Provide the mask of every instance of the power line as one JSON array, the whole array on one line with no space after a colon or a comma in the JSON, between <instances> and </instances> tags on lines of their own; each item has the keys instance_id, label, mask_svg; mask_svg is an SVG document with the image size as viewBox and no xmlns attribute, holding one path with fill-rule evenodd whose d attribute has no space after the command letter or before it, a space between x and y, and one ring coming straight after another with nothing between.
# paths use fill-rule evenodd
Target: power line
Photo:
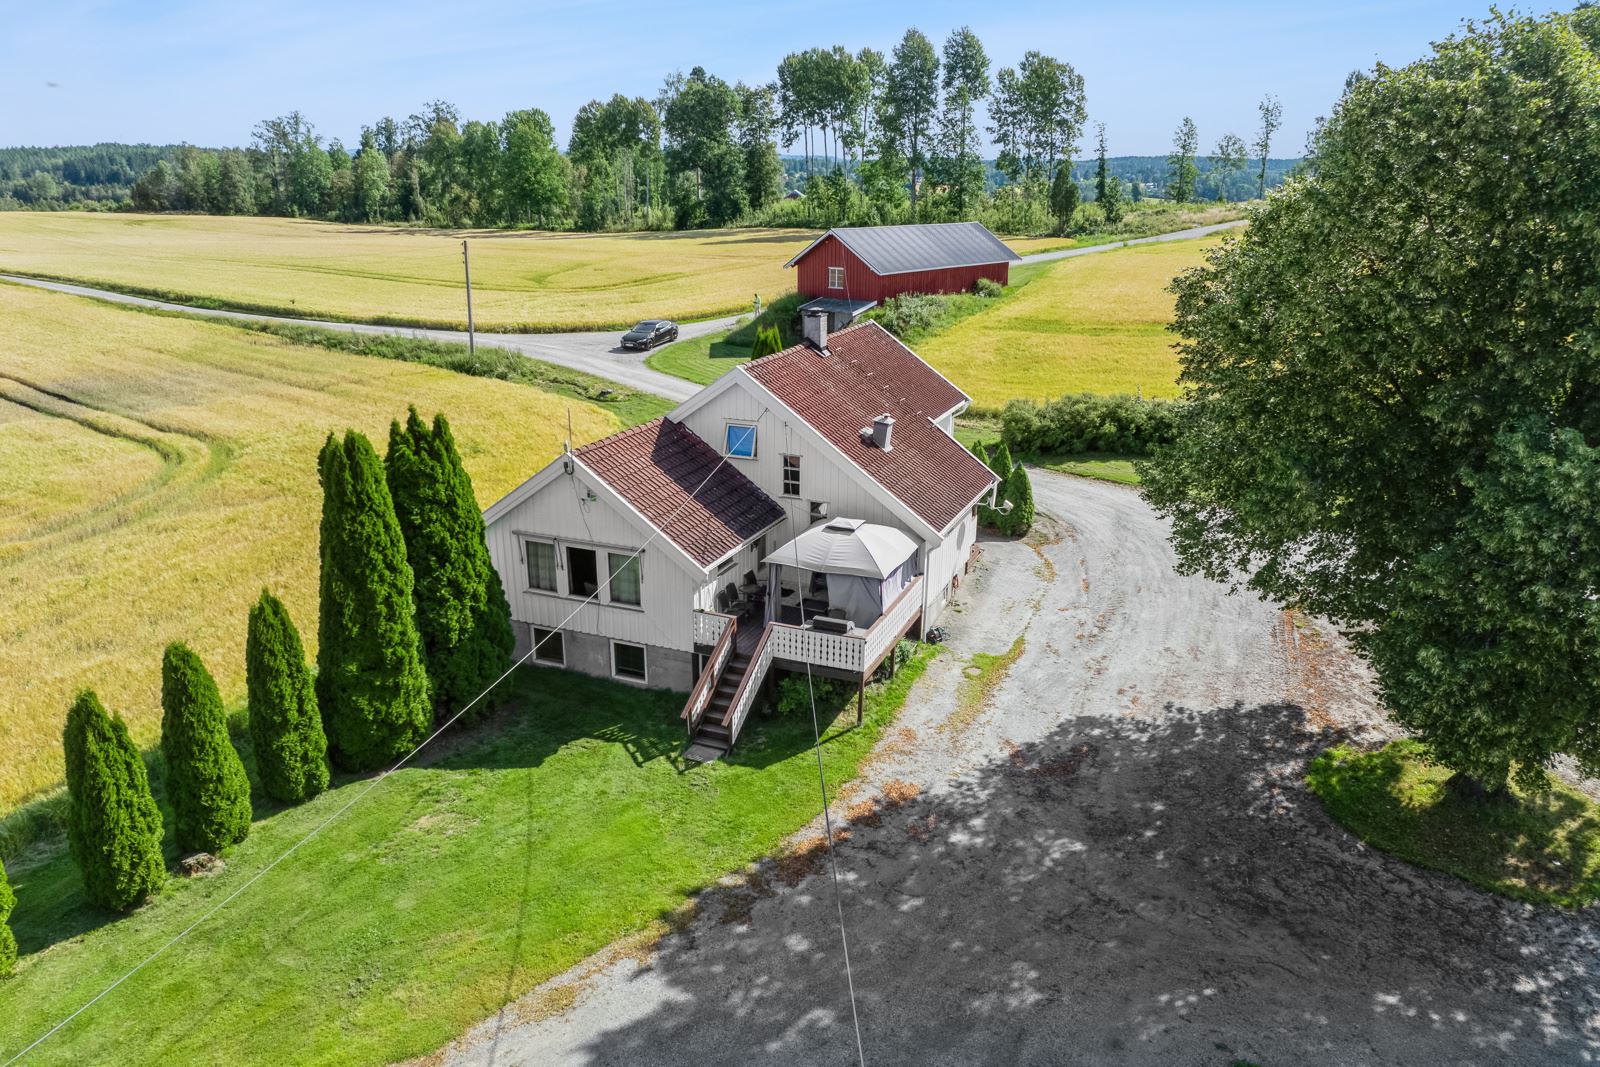
<instances>
[{"instance_id":1,"label":"power line","mask_svg":"<svg viewBox=\"0 0 1600 1067\"><path fill-rule=\"evenodd\" d=\"M536 653L543 644L558 633L584 608L599 596L601 585L585 598L543 639L532 642L529 650L476 696L397 762L371 780L362 790L254 875L132 968L5 1062L4 1067L11 1067L90 1008L172 948L344 814L390 776L408 763L429 744L481 701L514 671ZM645 550L700 492L730 458L725 454L696 488L663 523L657 524L638 549L628 558L628 562L638 559ZM765 407L756 422L771 409ZM605 585L609 585L613 578L608 574Z\"/></svg>"}]
</instances>

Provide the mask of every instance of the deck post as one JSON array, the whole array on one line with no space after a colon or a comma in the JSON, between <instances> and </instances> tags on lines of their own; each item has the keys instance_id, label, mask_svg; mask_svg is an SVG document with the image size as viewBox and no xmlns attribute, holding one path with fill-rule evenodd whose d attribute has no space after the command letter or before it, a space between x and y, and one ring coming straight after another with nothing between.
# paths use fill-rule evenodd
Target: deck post
<instances>
[{"instance_id":1,"label":"deck post","mask_svg":"<svg viewBox=\"0 0 1600 1067\"><path fill-rule=\"evenodd\" d=\"M898 639L890 650L890 678L894 679L897 668Z\"/></svg>"},{"instance_id":2,"label":"deck post","mask_svg":"<svg viewBox=\"0 0 1600 1067\"><path fill-rule=\"evenodd\" d=\"M866 681L866 676L864 672L860 678L858 689L858 703L857 726L861 725L863 721L864 705L864 693Z\"/></svg>"}]
</instances>

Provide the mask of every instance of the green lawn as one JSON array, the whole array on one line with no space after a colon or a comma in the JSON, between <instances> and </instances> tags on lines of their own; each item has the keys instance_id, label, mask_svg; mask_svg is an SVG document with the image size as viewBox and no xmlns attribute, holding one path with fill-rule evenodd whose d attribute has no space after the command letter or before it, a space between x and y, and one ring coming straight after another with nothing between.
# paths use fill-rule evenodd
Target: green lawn
<instances>
[{"instance_id":1,"label":"green lawn","mask_svg":"<svg viewBox=\"0 0 1600 1067\"><path fill-rule=\"evenodd\" d=\"M1134 465L1140 457L1103 453L1081 453L1073 454L1031 455L1013 456L1027 464L1074 475L1136 486L1142 484ZM957 421L954 435L960 443L971 450L979 442L989 444L999 440L1001 433L1000 420L992 415L980 412L962 417Z\"/></svg>"},{"instance_id":2,"label":"green lawn","mask_svg":"<svg viewBox=\"0 0 1600 1067\"><path fill-rule=\"evenodd\" d=\"M753 717L732 760L699 767L682 765L681 696L637 690L561 672L526 669L513 678L504 711L460 738L446 738L433 762L394 774L212 919L33 1053L29 1063L267 1063L382 1064L428 1053L537 984L621 937L658 929L696 890L764 855L817 814L817 782L809 716ZM225 872L171 883L148 906L112 920L85 903L75 868L60 852L11 866L18 903L11 920L23 953L14 978L0 983L0 1060L5 1060L165 942L369 785L359 778L295 809L259 811L251 837L227 853ZM847 780L906 697L932 651L923 650L891 682L870 688L864 727L854 728L853 701L825 713L824 761L832 788Z\"/></svg>"},{"instance_id":3,"label":"green lawn","mask_svg":"<svg viewBox=\"0 0 1600 1067\"><path fill-rule=\"evenodd\" d=\"M1451 771L1428 760L1424 746L1413 740L1399 740L1376 752L1362 752L1341 745L1313 759L1305 778L1311 791L1320 797L1331 815L1367 843L1418 866L1454 874L1480 887L1523 901L1581 907L1600 899L1600 806L1552 777L1547 792L1535 796L1514 788L1511 797L1501 802L1464 802L1445 788Z\"/></svg>"},{"instance_id":4,"label":"green lawn","mask_svg":"<svg viewBox=\"0 0 1600 1067\"><path fill-rule=\"evenodd\" d=\"M736 329L676 342L653 353L646 359L646 364L653 369L700 384L710 384L733 367L750 360L752 347L731 342L729 337Z\"/></svg>"}]
</instances>

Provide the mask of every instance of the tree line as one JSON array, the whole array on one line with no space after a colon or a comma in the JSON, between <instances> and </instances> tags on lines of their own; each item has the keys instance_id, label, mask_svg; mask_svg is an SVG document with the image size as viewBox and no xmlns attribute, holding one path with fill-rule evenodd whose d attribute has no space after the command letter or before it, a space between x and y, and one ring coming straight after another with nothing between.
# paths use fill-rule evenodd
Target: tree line
<instances>
[{"instance_id":1,"label":"tree line","mask_svg":"<svg viewBox=\"0 0 1600 1067\"><path fill-rule=\"evenodd\" d=\"M768 84L730 83L700 67L670 75L653 99L618 95L584 104L575 117L565 151L557 144L550 115L534 107L510 112L498 121L465 120L453 105L435 100L402 121L387 117L362 128L357 145L324 139L300 111L258 123L244 149L185 149L155 163L132 187L132 206L138 210L277 215L350 221L613 230L683 228L737 224L860 224L981 218L1013 233L1070 227L1080 200L1101 199L1110 182L1128 200L1140 192L1111 170L1071 196L1051 185L1079 181L1073 163L1088 120L1084 79L1068 62L1031 49L1014 64L995 68L977 35L963 26L937 45L919 30L909 29L890 52L817 47L785 55ZM1240 183L1230 181L1241 140L1222 144L1204 169L1221 195L1239 195ZM1191 145L1170 188L1184 194L1201 187ZM778 146L796 147L805 171L787 171ZM1271 132L1253 146L1266 172ZM997 153L990 163L979 152L987 142ZM785 191L804 195L785 203Z\"/></svg>"},{"instance_id":2,"label":"tree line","mask_svg":"<svg viewBox=\"0 0 1600 1067\"><path fill-rule=\"evenodd\" d=\"M427 425L412 408L406 421L392 423L387 454L381 459L367 438L355 431L329 436L318 459L322 490L320 611L316 670L309 665L298 631L281 601L266 589L249 612L246 648L249 749L259 790L272 802L295 805L328 788L333 768L362 773L389 765L424 741L438 717L483 708L473 702L510 668L514 641L506 598L485 544L482 515L447 421L440 415ZM230 734L228 715L213 677L195 651L176 641L162 655L160 756L148 765L119 716L108 713L92 690L81 691L69 711L63 735L68 793L67 842L91 903L115 913L137 907L166 881L165 823L150 777L155 769L171 812L173 839L188 871L212 856L247 838L252 822L251 778ZM16 944L5 922L16 901L0 869L0 975L15 961Z\"/></svg>"}]
</instances>

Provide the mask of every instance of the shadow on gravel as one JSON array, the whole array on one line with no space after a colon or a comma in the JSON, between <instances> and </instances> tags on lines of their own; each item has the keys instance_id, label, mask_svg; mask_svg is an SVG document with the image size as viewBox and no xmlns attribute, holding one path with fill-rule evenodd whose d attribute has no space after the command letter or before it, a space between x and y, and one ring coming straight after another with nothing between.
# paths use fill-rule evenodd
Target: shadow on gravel
<instances>
[{"instance_id":1,"label":"shadow on gravel","mask_svg":"<svg viewBox=\"0 0 1600 1067\"><path fill-rule=\"evenodd\" d=\"M1020 747L946 790L883 812L877 825L854 825L838 852L866 1057L874 1064L1011 1063L1360 1064L1592 1062L1600 1058L1600 982L1582 963L1600 958L1591 914L1525 907L1376 854L1331 822L1300 784L1304 764L1330 737L1310 730L1296 706L1232 706L1205 711L1168 707L1157 722L1121 717L1075 718L1040 744ZM685 934L665 940L655 966L669 1006L599 1032L585 1049L595 1063L737 1063L765 1055L785 1064L856 1062L834 906L825 865L791 885L771 866Z\"/></svg>"}]
</instances>

